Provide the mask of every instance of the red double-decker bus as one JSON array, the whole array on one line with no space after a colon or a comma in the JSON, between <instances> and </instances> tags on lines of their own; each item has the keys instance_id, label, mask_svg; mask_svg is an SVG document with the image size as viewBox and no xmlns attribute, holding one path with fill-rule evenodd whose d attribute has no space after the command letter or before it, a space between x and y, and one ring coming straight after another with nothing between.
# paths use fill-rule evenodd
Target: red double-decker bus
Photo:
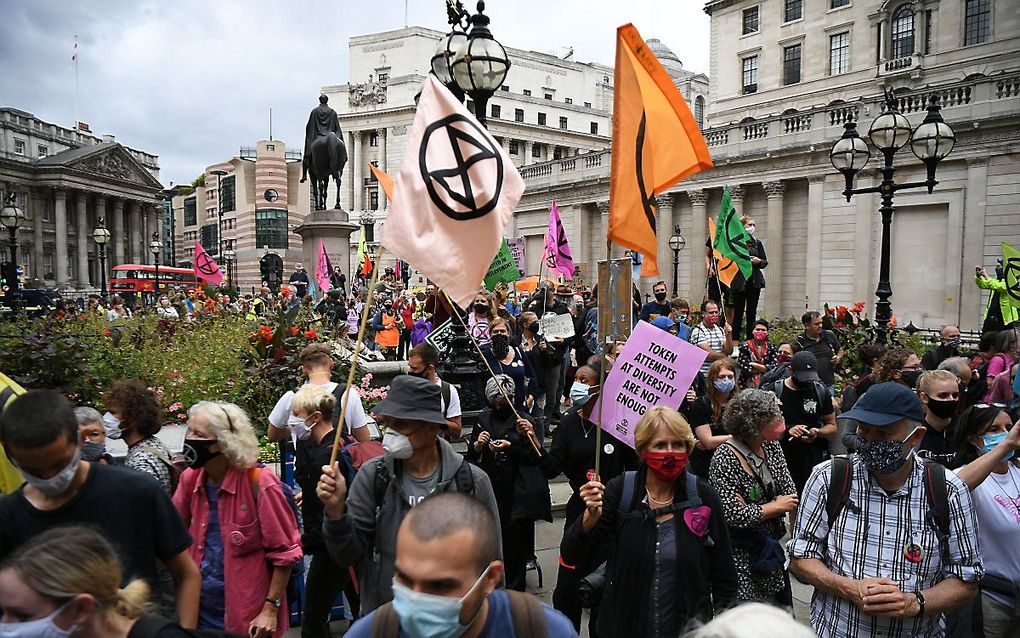
<instances>
[{"instance_id":1,"label":"red double-decker bus","mask_svg":"<svg viewBox=\"0 0 1020 638\"><path fill-rule=\"evenodd\" d=\"M157 273L155 265L139 264L114 265L109 287L113 293L154 293ZM161 290L169 286L189 288L198 288L198 283L192 269L159 266L158 272L159 285Z\"/></svg>"}]
</instances>

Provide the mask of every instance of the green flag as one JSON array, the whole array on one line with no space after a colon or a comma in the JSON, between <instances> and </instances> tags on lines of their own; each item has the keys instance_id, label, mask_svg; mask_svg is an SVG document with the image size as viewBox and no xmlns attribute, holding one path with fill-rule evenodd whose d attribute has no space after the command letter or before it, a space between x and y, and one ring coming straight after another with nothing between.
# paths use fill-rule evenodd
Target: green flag
<instances>
[{"instance_id":1,"label":"green flag","mask_svg":"<svg viewBox=\"0 0 1020 638\"><path fill-rule=\"evenodd\" d=\"M491 263L484 279L484 285L487 290L494 290L499 283L509 283L515 281L521 276L509 247L506 239L504 238L500 249L493 261Z\"/></svg>"},{"instance_id":2,"label":"green flag","mask_svg":"<svg viewBox=\"0 0 1020 638\"><path fill-rule=\"evenodd\" d=\"M1020 307L1020 251L1005 242L1002 242L1003 270L1006 287L1004 292L1009 302L1015 306Z\"/></svg>"},{"instance_id":3,"label":"green flag","mask_svg":"<svg viewBox=\"0 0 1020 638\"><path fill-rule=\"evenodd\" d=\"M753 269L747 247L751 238L745 230L739 216L732 203L729 188L725 185L719 215L716 224L716 232L714 246L721 256L730 259L736 264L746 279L751 277Z\"/></svg>"}]
</instances>

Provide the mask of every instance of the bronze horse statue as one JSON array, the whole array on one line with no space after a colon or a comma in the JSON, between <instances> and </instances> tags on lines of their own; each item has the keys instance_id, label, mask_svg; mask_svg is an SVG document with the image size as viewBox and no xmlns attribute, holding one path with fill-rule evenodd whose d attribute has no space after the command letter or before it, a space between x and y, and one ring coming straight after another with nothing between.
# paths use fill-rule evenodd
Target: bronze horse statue
<instances>
[{"instance_id":1,"label":"bronze horse statue","mask_svg":"<svg viewBox=\"0 0 1020 638\"><path fill-rule=\"evenodd\" d=\"M334 132L314 138L310 145L310 152L303 157L304 166L311 178L311 190L314 210L324 210L326 206L327 190L330 176L334 179L337 189L337 194L334 209L340 209L341 185L341 175L347 162L348 157L345 144Z\"/></svg>"}]
</instances>

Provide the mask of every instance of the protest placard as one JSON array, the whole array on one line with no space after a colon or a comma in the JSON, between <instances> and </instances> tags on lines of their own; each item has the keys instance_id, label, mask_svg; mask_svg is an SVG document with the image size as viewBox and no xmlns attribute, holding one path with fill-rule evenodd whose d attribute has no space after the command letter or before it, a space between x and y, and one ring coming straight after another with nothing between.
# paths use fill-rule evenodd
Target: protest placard
<instances>
[{"instance_id":1,"label":"protest placard","mask_svg":"<svg viewBox=\"0 0 1020 638\"><path fill-rule=\"evenodd\" d=\"M566 339L575 335L573 320L573 316L569 314L558 315L558 314L549 313L539 321L541 335L547 339L557 338Z\"/></svg>"},{"instance_id":2,"label":"protest placard","mask_svg":"<svg viewBox=\"0 0 1020 638\"><path fill-rule=\"evenodd\" d=\"M514 260L510 252L506 239L504 239L501 248L491 263L487 272L484 278L484 285L487 290L494 290L499 283L509 283L515 281L520 277L520 273Z\"/></svg>"},{"instance_id":3,"label":"protest placard","mask_svg":"<svg viewBox=\"0 0 1020 638\"><path fill-rule=\"evenodd\" d=\"M525 241L524 237L512 237L507 240L508 246L519 271L522 277L526 271L526 262Z\"/></svg>"},{"instance_id":4,"label":"protest placard","mask_svg":"<svg viewBox=\"0 0 1020 638\"><path fill-rule=\"evenodd\" d=\"M426 337L425 341L435 347L441 356L446 350L454 335L453 324L453 318L451 317L434 330Z\"/></svg>"},{"instance_id":5,"label":"protest placard","mask_svg":"<svg viewBox=\"0 0 1020 638\"><path fill-rule=\"evenodd\" d=\"M662 405L677 409L707 356L705 351L644 321L638 321L605 382L599 401L603 403L594 407L592 418L604 430L634 448L634 431L638 420L650 407Z\"/></svg>"}]
</instances>

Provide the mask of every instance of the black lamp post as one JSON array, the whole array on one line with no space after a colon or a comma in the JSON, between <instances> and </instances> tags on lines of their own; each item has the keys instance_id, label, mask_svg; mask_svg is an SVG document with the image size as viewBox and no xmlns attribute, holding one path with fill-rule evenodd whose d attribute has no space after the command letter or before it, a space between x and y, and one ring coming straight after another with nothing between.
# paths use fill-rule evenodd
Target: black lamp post
<instances>
[{"instance_id":1,"label":"black lamp post","mask_svg":"<svg viewBox=\"0 0 1020 638\"><path fill-rule=\"evenodd\" d=\"M932 94L925 119L913 132L907 118L898 111L897 99L891 90L886 90L886 110L875 119L869 131L870 140L883 155L882 181L878 186L853 189L854 175L867 164L870 154L867 143L858 135L855 122L846 122L843 136L832 147L830 159L834 167L844 175L846 186L843 193L849 203L854 194L880 193L883 201L879 210L882 218L882 240L879 282L875 293L878 298L876 305L877 341L883 344L887 343L888 326L892 313L889 299L892 295L890 279L890 230L894 209L894 195L898 190L925 187L930 194L938 183L935 179L936 165L951 152L956 141L954 132L941 116L937 95ZM914 153L927 167L926 181L898 183L894 180L895 170L892 157L909 142Z\"/></svg>"},{"instance_id":2,"label":"black lamp post","mask_svg":"<svg viewBox=\"0 0 1020 638\"><path fill-rule=\"evenodd\" d=\"M161 243L159 240L159 232L155 230L152 234L152 239L149 245L149 250L153 257L155 270L154 285L154 302L158 304L160 294L159 287L159 277L160 255L162 247Z\"/></svg>"},{"instance_id":3,"label":"black lamp post","mask_svg":"<svg viewBox=\"0 0 1020 638\"><path fill-rule=\"evenodd\" d=\"M670 247L674 254L673 267L673 275L672 298L678 297L678 279L679 257L679 252L685 248L686 241L682 234L681 229L679 225L675 225L673 234L668 241Z\"/></svg>"},{"instance_id":4,"label":"black lamp post","mask_svg":"<svg viewBox=\"0 0 1020 638\"><path fill-rule=\"evenodd\" d=\"M8 290L6 294L12 301L11 307L17 312L17 301L19 286L17 255L17 231L25 220L25 214L17 204L15 193L9 193L5 203L0 211L0 222L9 230L10 262L7 280Z\"/></svg>"},{"instance_id":5,"label":"black lamp post","mask_svg":"<svg viewBox=\"0 0 1020 638\"><path fill-rule=\"evenodd\" d=\"M111 233L105 226L105 220L100 217L97 221L97 225L92 234L95 243L97 247L97 255L100 261L101 294L104 304L107 299L106 264L106 251L105 247L111 238Z\"/></svg>"},{"instance_id":6,"label":"black lamp post","mask_svg":"<svg viewBox=\"0 0 1020 638\"><path fill-rule=\"evenodd\" d=\"M234 271L233 266L236 259L236 254L234 250L228 247L228 249L224 251L223 256L224 261L226 262L228 279L228 289L235 290L234 279Z\"/></svg>"},{"instance_id":7,"label":"black lamp post","mask_svg":"<svg viewBox=\"0 0 1020 638\"><path fill-rule=\"evenodd\" d=\"M218 216L217 227L217 236L218 246L217 261L222 260L223 250L222 227L223 216L224 212L222 202L222 180L223 176L227 175L227 172L219 169L210 171L210 174L217 176L217 212Z\"/></svg>"},{"instance_id":8,"label":"black lamp post","mask_svg":"<svg viewBox=\"0 0 1020 638\"><path fill-rule=\"evenodd\" d=\"M465 10L460 0L447 0L448 20L453 29L440 42L431 63L433 73L461 100L466 93L475 103L474 113L479 122L485 126L487 102L503 83L511 63L504 48L492 35L488 27L491 19L484 14L485 2L479 0L476 13L472 15Z\"/></svg>"}]
</instances>

